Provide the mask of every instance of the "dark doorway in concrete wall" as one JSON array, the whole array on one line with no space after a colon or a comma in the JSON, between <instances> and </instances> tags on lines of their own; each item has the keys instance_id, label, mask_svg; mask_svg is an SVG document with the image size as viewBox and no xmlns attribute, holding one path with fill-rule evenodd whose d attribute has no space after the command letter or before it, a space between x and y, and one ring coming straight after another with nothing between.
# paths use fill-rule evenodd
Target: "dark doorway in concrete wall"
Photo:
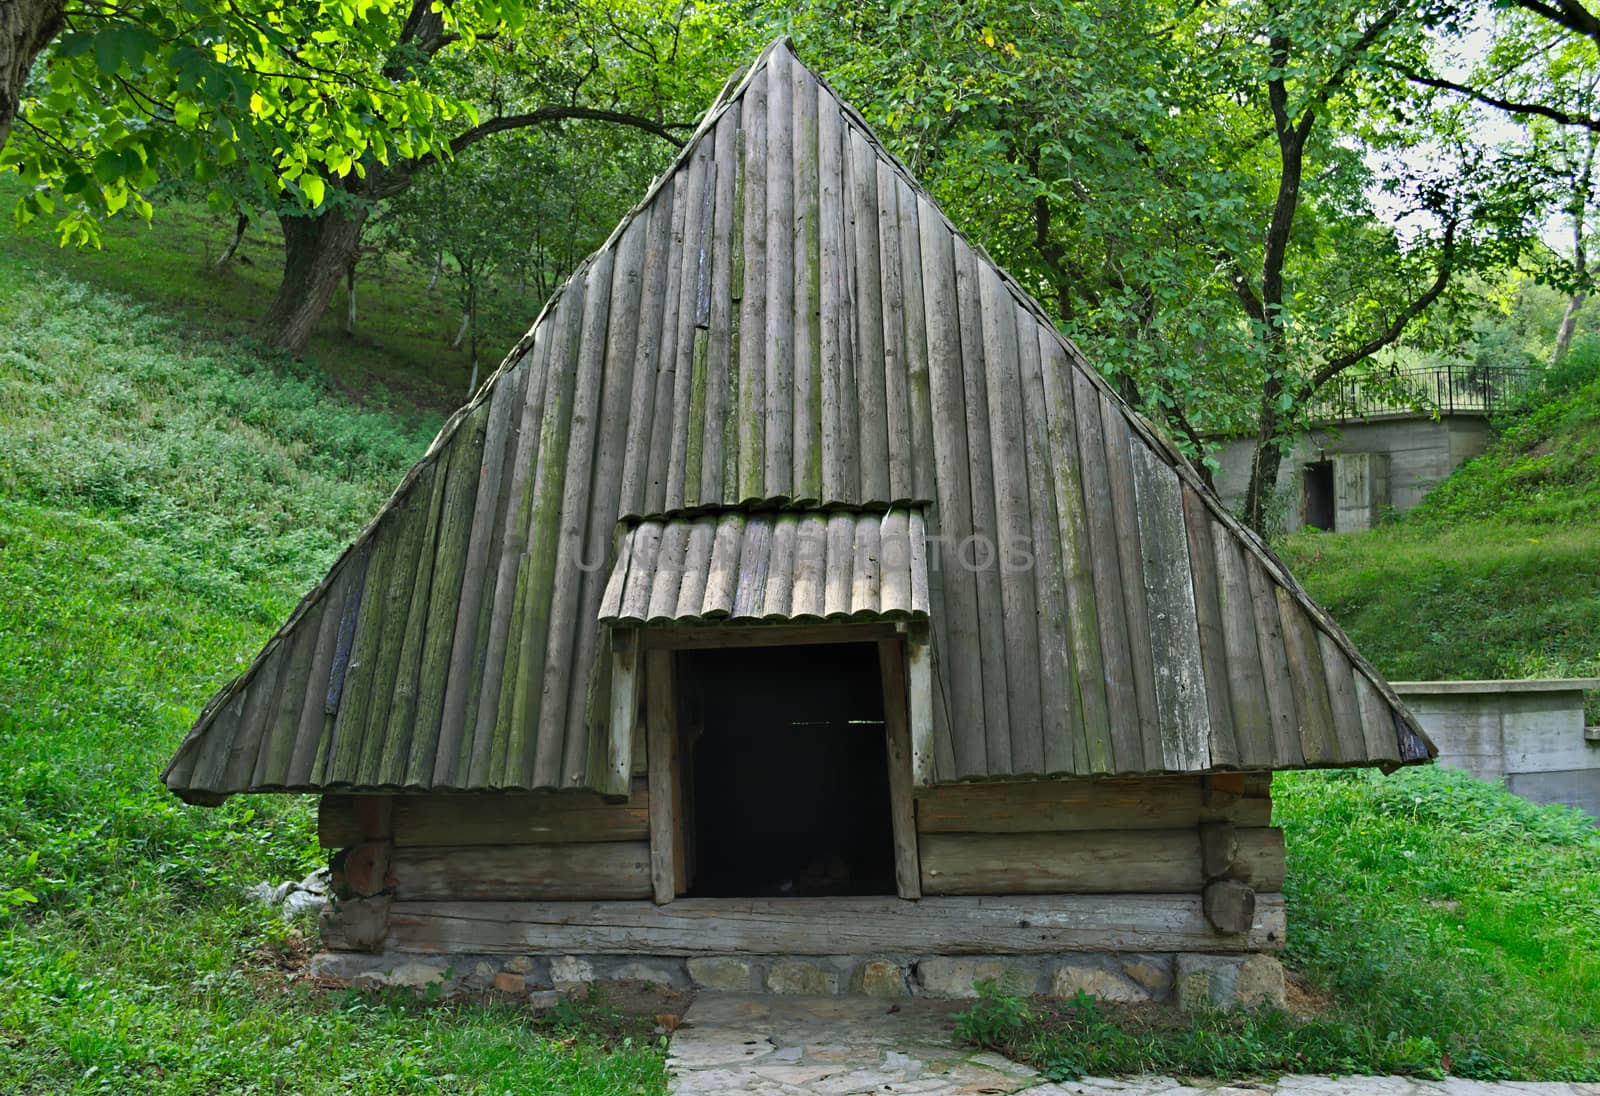
<instances>
[{"instance_id":1,"label":"dark doorway in concrete wall","mask_svg":"<svg viewBox=\"0 0 1600 1096\"><path fill-rule=\"evenodd\" d=\"M688 895L699 897L767 897L895 894L895 871L882 688L876 647L872 642L695 650L683 654L682 681L696 711L686 726L689 860L694 864Z\"/></svg>"},{"instance_id":2,"label":"dark doorway in concrete wall","mask_svg":"<svg viewBox=\"0 0 1600 1096\"><path fill-rule=\"evenodd\" d=\"M1304 525L1332 533L1335 529L1335 502L1334 463L1330 459L1309 463L1305 466L1303 491L1304 509Z\"/></svg>"}]
</instances>

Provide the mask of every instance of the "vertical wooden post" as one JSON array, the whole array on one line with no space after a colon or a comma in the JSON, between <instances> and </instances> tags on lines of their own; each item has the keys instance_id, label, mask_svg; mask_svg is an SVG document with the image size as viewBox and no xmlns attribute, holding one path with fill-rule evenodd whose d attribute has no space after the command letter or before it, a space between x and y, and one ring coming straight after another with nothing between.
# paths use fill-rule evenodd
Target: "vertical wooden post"
<instances>
[{"instance_id":1,"label":"vertical wooden post","mask_svg":"<svg viewBox=\"0 0 1600 1096\"><path fill-rule=\"evenodd\" d=\"M651 876L654 901L659 904L669 903L679 891L680 860L676 820L678 800L677 761L678 757L676 695L672 650L651 649L646 654L645 670Z\"/></svg>"},{"instance_id":2,"label":"vertical wooden post","mask_svg":"<svg viewBox=\"0 0 1600 1096\"><path fill-rule=\"evenodd\" d=\"M911 779L914 786L927 786L934 783L934 739L932 659L928 624L914 623L909 626L906 636L907 686L909 722Z\"/></svg>"},{"instance_id":3,"label":"vertical wooden post","mask_svg":"<svg viewBox=\"0 0 1600 1096\"><path fill-rule=\"evenodd\" d=\"M894 843L897 893L903 899L921 898L920 869L912 788L912 747L907 708L907 676L901 639L878 640L878 651L883 690L884 714L889 772L889 792Z\"/></svg>"},{"instance_id":4,"label":"vertical wooden post","mask_svg":"<svg viewBox=\"0 0 1600 1096\"><path fill-rule=\"evenodd\" d=\"M637 628L612 628L611 642L613 663L612 667L609 721L608 752L604 786L597 789L607 796L625 796L629 794L632 769L631 754L639 704L641 664Z\"/></svg>"}]
</instances>

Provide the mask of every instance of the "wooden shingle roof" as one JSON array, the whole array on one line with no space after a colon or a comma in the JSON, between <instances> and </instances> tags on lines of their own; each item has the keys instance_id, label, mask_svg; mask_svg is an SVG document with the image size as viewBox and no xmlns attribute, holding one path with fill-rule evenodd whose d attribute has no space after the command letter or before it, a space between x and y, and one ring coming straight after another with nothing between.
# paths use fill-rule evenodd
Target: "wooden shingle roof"
<instances>
[{"instance_id":1,"label":"wooden shingle roof","mask_svg":"<svg viewBox=\"0 0 1600 1096\"><path fill-rule=\"evenodd\" d=\"M916 511L940 557L928 571L927 614L934 655L934 778L1181 772L1425 761L1432 749L1402 703L1264 545L1227 513L1162 434L1119 400L1032 299L957 231L857 115L778 40L723 92L673 166L554 297L490 381L446 425L385 507L245 672L208 704L164 776L169 788L198 802L256 790L606 787L624 746L607 734L610 627L600 616L619 547L646 525L662 530L700 516Z\"/></svg>"}]
</instances>

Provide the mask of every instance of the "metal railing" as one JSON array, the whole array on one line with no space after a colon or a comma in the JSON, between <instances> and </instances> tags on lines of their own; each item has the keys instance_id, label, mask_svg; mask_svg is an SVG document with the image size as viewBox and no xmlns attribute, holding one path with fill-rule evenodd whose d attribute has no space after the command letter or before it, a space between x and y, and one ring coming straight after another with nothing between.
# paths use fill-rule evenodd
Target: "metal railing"
<instances>
[{"instance_id":1,"label":"metal railing","mask_svg":"<svg viewBox=\"0 0 1600 1096\"><path fill-rule=\"evenodd\" d=\"M1518 366L1443 366L1403 369L1375 376L1345 375L1334 378L1318 393L1309 410L1313 421L1337 422L1361 419L1377 415L1421 413L1458 414L1492 414L1534 383L1535 371Z\"/></svg>"}]
</instances>

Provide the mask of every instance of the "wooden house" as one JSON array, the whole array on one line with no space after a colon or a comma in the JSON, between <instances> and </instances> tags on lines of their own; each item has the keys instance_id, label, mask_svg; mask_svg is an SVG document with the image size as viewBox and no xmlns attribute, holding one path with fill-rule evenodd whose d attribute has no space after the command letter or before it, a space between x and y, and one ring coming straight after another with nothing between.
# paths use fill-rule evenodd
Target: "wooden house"
<instances>
[{"instance_id":1,"label":"wooden house","mask_svg":"<svg viewBox=\"0 0 1600 1096\"><path fill-rule=\"evenodd\" d=\"M1186 971L1224 980L1284 943L1283 840L1270 825L1270 773L1311 766L1395 766L1429 759L1431 746L1395 694L1263 544L1228 514L1162 433L1124 404L1021 288L960 233L857 115L779 39L727 86L669 171L557 293L489 382L447 424L389 501L241 676L211 700L164 775L170 789L194 804L252 792L315 793L340 899L324 923L324 946L381 964L432 957L557 983L621 973L739 988L959 993L985 972L1039 988L1100 984L1163 996Z\"/></svg>"}]
</instances>

